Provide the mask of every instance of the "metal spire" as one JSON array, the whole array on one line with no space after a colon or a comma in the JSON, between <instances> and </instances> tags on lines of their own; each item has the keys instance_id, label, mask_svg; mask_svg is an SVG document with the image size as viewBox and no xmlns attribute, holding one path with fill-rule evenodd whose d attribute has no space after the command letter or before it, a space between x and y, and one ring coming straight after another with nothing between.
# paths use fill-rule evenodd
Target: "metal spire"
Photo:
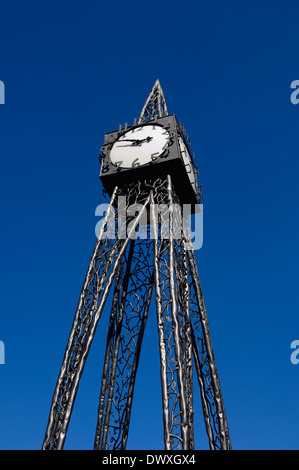
<instances>
[{"instance_id":1,"label":"metal spire","mask_svg":"<svg viewBox=\"0 0 299 470\"><path fill-rule=\"evenodd\" d=\"M141 123L152 120L156 116L160 117L168 115L168 113L165 98L160 84L159 79L157 79L148 97L142 110L139 118L138 123Z\"/></svg>"}]
</instances>

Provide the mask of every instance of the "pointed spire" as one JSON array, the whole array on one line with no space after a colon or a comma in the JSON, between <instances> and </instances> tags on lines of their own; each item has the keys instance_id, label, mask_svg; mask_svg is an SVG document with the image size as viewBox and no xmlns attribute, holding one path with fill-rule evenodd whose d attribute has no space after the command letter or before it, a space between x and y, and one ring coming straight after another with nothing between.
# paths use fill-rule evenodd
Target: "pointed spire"
<instances>
[{"instance_id":1,"label":"pointed spire","mask_svg":"<svg viewBox=\"0 0 299 470\"><path fill-rule=\"evenodd\" d=\"M168 115L168 113L165 98L160 84L159 79L157 79L148 97L142 110L139 118L138 123L142 123L148 121L153 120L155 116L161 117Z\"/></svg>"}]
</instances>

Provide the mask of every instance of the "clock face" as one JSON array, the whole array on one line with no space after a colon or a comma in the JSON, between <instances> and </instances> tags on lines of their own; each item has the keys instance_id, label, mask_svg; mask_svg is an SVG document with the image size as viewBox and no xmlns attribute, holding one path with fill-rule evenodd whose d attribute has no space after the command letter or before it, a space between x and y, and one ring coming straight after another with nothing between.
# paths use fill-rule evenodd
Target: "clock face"
<instances>
[{"instance_id":1,"label":"clock face","mask_svg":"<svg viewBox=\"0 0 299 470\"><path fill-rule=\"evenodd\" d=\"M196 187L196 179L191 158L184 142L182 138L179 138L179 144L181 153L185 166L187 174L192 185L195 190Z\"/></svg>"},{"instance_id":2,"label":"clock face","mask_svg":"<svg viewBox=\"0 0 299 470\"><path fill-rule=\"evenodd\" d=\"M124 133L113 145L109 154L112 164L121 168L133 168L148 164L156 160L164 151L167 147L170 140L170 135L162 126L153 124L136 127Z\"/></svg>"}]
</instances>

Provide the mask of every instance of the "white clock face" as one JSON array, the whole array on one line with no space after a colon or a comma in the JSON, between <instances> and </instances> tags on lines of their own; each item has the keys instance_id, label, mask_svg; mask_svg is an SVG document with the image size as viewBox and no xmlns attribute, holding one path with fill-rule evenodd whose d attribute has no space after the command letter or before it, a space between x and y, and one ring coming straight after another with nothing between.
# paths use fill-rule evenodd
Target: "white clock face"
<instances>
[{"instance_id":1,"label":"white clock face","mask_svg":"<svg viewBox=\"0 0 299 470\"><path fill-rule=\"evenodd\" d=\"M179 144L181 152L181 153L189 179L194 189L196 189L196 179L194 171L192 162L188 151L184 142L182 138L179 138Z\"/></svg>"},{"instance_id":2,"label":"white clock face","mask_svg":"<svg viewBox=\"0 0 299 470\"><path fill-rule=\"evenodd\" d=\"M110 154L110 160L115 166L123 168L133 168L144 165L156 160L164 151L168 145L170 139L170 135L162 126L151 124L137 127L124 133L113 145Z\"/></svg>"}]
</instances>

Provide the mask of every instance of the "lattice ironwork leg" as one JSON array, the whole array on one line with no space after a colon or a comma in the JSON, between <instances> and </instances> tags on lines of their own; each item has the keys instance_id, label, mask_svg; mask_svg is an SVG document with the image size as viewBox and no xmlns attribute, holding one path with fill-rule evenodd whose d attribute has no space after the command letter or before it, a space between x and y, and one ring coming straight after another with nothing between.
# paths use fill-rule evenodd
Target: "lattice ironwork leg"
<instances>
[{"instance_id":1,"label":"lattice ironwork leg","mask_svg":"<svg viewBox=\"0 0 299 470\"><path fill-rule=\"evenodd\" d=\"M182 219L175 222L175 218L181 218L183 213L175 207L176 196L172 188L170 176L167 182L167 197L164 191L164 200L170 209L166 214L166 219L159 212L159 217L152 210L156 225L155 244L155 273L157 316L160 347L160 355L165 447L167 450L174 449L194 449L193 404L193 373L192 354L201 394L204 419L211 449L231 449L227 424L218 375L210 335L207 317L200 285L194 253L189 238L181 238L186 232L175 234L175 225L182 227Z\"/></svg>"},{"instance_id":2,"label":"lattice ironwork leg","mask_svg":"<svg viewBox=\"0 0 299 470\"><path fill-rule=\"evenodd\" d=\"M190 442L189 441L189 432L187 412L187 405L186 378L185 372L183 366L184 366L181 341L182 337L182 320L180 323L179 318L178 305L176 292L178 286L175 274L174 242L174 205L172 185L170 176L168 176L168 203L170 211L169 212L169 283L170 293L172 312L173 332L174 347L176 360L177 375L180 409L181 431L182 445L184 450L188 450ZM184 324L186 320L185 315L182 316L183 322Z\"/></svg>"},{"instance_id":3,"label":"lattice ironwork leg","mask_svg":"<svg viewBox=\"0 0 299 470\"><path fill-rule=\"evenodd\" d=\"M161 375L165 450L176 449L190 449L194 446L193 433L192 382L192 374L191 341L186 342L189 330L187 301L188 296L181 300L181 304L178 303L178 290L181 285L180 273L175 271L176 261L173 229L174 231L173 193L170 176L166 182L166 191L160 195L160 205L164 203L167 209L164 213L159 212L159 218L152 208L152 214L155 230L155 277L157 317L160 352L160 365Z\"/></svg>"},{"instance_id":4,"label":"lattice ironwork leg","mask_svg":"<svg viewBox=\"0 0 299 470\"><path fill-rule=\"evenodd\" d=\"M70 418L79 383L98 322L115 276L127 246L143 215L149 202L149 195L145 202L142 210L139 215L134 221L125 240L108 238L103 238L104 230L109 223L115 223L113 207L119 190L115 188L91 259L76 312L60 372L54 393L45 437L42 449L62 449L63 447Z\"/></svg>"},{"instance_id":5,"label":"lattice ironwork leg","mask_svg":"<svg viewBox=\"0 0 299 470\"><path fill-rule=\"evenodd\" d=\"M114 400L116 375L117 369L120 365L118 362L118 356L120 345L120 334L124 311L124 300L128 287L132 257L133 240L130 245L128 260L123 260L123 265L126 265L125 274L122 266L119 267L119 271L116 278L110 320L105 358L99 407L97 429L95 443L95 448L99 448L105 449L107 443L109 427L109 419ZM118 415L118 426L114 426L114 435L120 427L120 420ZM102 441L99 442L100 436ZM124 276L122 281L123 274Z\"/></svg>"},{"instance_id":6,"label":"lattice ironwork leg","mask_svg":"<svg viewBox=\"0 0 299 470\"><path fill-rule=\"evenodd\" d=\"M189 440L188 445L188 449L194 449L194 425L193 420L194 416L193 401L193 373L192 350L191 323L189 313L189 295L188 272L186 256L186 252L184 248L184 241L182 238L174 239L174 263L175 277L177 285L176 290L176 299L179 318L180 330L180 343L182 351L182 356L183 376L186 392L186 408L187 414L188 436Z\"/></svg>"},{"instance_id":7,"label":"lattice ironwork leg","mask_svg":"<svg viewBox=\"0 0 299 470\"><path fill-rule=\"evenodd\" d=\"M125 449L127 441L135 381L144 331L151 299L154 281L153 270L153 244L149 234L150 228L146 217L145 224L142 228L145 239L141 236L130 244L123 262L123 279L116 280L114 296L103 372L94 449ZM138 210L152 190L157 196L162 183L159 178L155 181L146 183L142 187L138 184L128 186L125 191L127 212L130 204Z\"/></svg>"},{"instance_id":8,"label":"lattice ironwork leg","mask_svg":"<svg viewBox=\"0 0 299 470\"><path fill-rule=\"evenodd\" d=\"M132 240L128 251L123 270L124 275L115 286L115 290L103 374L95 442L94 449L125 449L127 441L133 394L143 335L146 323L152 293L153 283L152 244L150 240Z\"/></svg>"}]
</instances>

